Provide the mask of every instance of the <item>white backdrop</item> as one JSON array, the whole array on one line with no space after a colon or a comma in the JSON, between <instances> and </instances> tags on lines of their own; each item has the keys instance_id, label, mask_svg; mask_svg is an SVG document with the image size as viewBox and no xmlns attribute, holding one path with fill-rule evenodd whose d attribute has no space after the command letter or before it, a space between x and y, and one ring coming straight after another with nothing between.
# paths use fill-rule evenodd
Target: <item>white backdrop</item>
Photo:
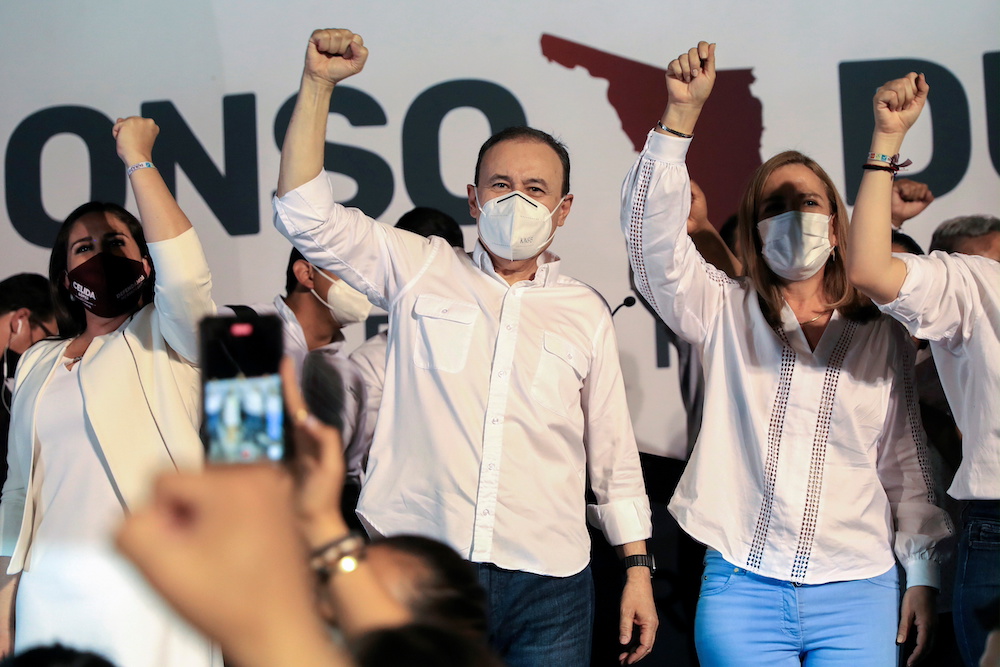
<instances>
[{"instance_id":1,"label":"white backdrop","mask_svg":"<svg viewBox=\"0 0 1000 667\"><path fill-rule=\"evenodd\" d=\"M260 233L230 237L182 169L177 174L177 197L205 242L219 304L267 301L281 290L288 247L270 225L270 196L276 180L279 152L272 127L279 108L296 89L306 39L314 27L348 27L363 35L372 53L364 73L347 83L375 98L387 117L384 125L352 128L341 115L332 115L329 140L363 148L380 156L392 170L395 188L382 220L392 222L414 205L402 177L402 128L407 111L420 93L440 83L458 79L482 79L506 89L518 100L530 124L558 135L568 145L573 159L574 209L552 248L563 256L566 272L595 286L613 306L629 294L626 259L618 225L619 184L637 154L614 104L608 101L608 77L548 60L542 53L541 36L547 34L658 68L702 38L717 42L719 69L753 71L749 93L761 104L760 159L791 147L815 157L842 186L847 178L842 143L840 63L859 60L918 59L934 62L952 73L968 99L971 151L968 168L958 185L906 227L925 246L936 223L958 214L1000 211L999 177L987 147L987 89L1000 87L1000 81L984 82L984 54L1000 51L1000 5L993 0L969 0L960 4L916 0L900 4L867 0L818 3L778 0L767 4L714 0L697 3L512 0L502 4L442 0L338 3L311 1L174 0L169 2L51 0L32 2L0 1L0 91L0 146L7 157L0 167L0 277L20 271L45 272L49 250L27 241L12 223L9 201L34 194L9 191L10 138L21 123L44 108L64 105L89 107L110 118L138 113L143 102L170 100L221 172L224 167L222 97L246 92L255 95ZM685 439L675 368L656 368L653 319L642 308L631 308L616 317L633 418L643 450L675 453ZM73 134L57 134L41 151L41 200L48 217L59 220L91 195L87 145ZM446 115L441 128L441 177L450 192L463 196L480 143L490 134L488 120L475 109L457 109ZM933 159L931 120L924 118L905 149L917 173ZM337 174L334 182L345 201L358 190L353 179ZM953 101L936 97L932 78L931 113L945 117ZM348 329L352 346L362 339L361 327ZM861 154L848 156L850 168L864 160ZM474 227L465 227L468 248L474 240ZM709 211L720 220L733 211L713 210Z\"/></svg>"}]
</instances>

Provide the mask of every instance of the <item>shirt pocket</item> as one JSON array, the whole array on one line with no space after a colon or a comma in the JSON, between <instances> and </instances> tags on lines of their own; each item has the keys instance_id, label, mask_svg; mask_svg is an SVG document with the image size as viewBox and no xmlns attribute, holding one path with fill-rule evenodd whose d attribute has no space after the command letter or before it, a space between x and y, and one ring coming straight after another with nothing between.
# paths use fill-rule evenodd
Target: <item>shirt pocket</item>
<instances>
[{"instance_id":1,"label":"shirt pocket","mask_svg":"<svg viewBox=\"0 0 1000 667\"><path fill-rule=\"evenodd\" d=\"M413 310L418 332L414 353L414 364L420 368L457 374L465 368L479 310L477 304L425 294L416 299Z\"/></svg>"},{"instance_id":2,"label":"shirt pocket","mask_svg":"<svg viewBox=\"0 0 1000 667\"><path fill-rule=\"evenodd\" d=\"M574 409L579 409L581 402L581 391L587 368L587 361L582 353L572 344L555 334L545 331L538 365L531 389L532 397L537 403L563 417L568 417Z\"/></svg>"}]
</instances>

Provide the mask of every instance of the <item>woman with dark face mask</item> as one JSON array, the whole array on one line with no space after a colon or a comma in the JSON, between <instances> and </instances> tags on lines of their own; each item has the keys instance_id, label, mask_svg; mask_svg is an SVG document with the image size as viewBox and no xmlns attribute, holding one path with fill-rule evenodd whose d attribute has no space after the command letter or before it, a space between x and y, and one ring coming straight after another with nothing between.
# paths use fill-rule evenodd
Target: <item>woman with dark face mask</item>
<instances>
[{"instance_id":1,"label":"woman with dark face mask","mask_svg":"<svg viewBox=\"0 0 1000 667\"><path fill-rule=\"evenodd\" d=\"M209 665L218 659L210 644L175 617L114 550L112 536L123 515L144 501L158 472L201 466L202 450L197 430L199 418L198 322L216 310L211 298L211 280L199 239L150 160L158 128L150 119L119 119L113 129L118 153L126 167L143 223L118 205L92 202L73 210L57 234L48 270L61 338L35 344L20 360L15 384L8 454L9 473L0 504L0 651L9 652L55 642L98 653L121 665Z\"/></svg>"},{"instance_id":2,"label":"woman with dark face mask","mask_svg":"<svg viewBox=\"0 0 1000 667\"><path fill-rule=\"evenodd\" d=\"M746 277L735 280L703 261L686 233L691 197L685 159L697 120L715 82L715 45L703 42L671 63L667 72L668 105L623 187L622 220L638 289L671 329L701 350L705 375L705 408L701 433L669 507L685 531L708 547L696 616L695 639L701 665L776 665L895 665L897 648L916 627L917 655L927 645L934 617L933 600L938 581L938 542L952 533L948 517L937 507L913 385L913 348L906 334L847 282L844 264L847 236L846 209L829 176L812 159L791 150L769 159L754 173L740 205L738 234ZM900 611L897 560L907 574L907 588Z\"/></svg>"}]
</instances>

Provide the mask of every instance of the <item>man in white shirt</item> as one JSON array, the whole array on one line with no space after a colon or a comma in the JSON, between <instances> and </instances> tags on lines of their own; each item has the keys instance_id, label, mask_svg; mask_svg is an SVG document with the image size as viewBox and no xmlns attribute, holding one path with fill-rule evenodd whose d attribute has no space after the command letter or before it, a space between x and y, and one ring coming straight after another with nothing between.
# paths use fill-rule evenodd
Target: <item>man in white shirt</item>
<instances>
[{"instance_id":1,"label":"man in white shirt","mask_svg":"<svg viewBox=\"0 0 1000 667\"><path fill-rule=\"evenodd\" d=\"M891 254L889 216L891 183L900 166L896 162L905 134L918 118L930 89L923 75L912 74L887 83L876 92L874 101L875 131L853 213L849 240L852 250L847 266L849 280L879 304L879 308L903 324L912 336L929 341L940 379L962 436L962 461L947 492L955 499L967 502L964 526L959 539L953 610L957 642L966 665L975 665L984 649L988 630L976 610L985 606L995 610L1000 590L1000 415L1000 264L1000 228L994 217L982 216L945 222L934 234L931 255Z\"/></svg>"},{"instance_id":2,"label":"man in white shirt","mask_svg":"<svg viewBox=\"0 0 1000 667\"><path fill-rule=\"evenodd\" d=\"M285 296L277 295L272 304L259 304L251 306L227 306L219 309L221 314L277 315L283 322L284 353L291 358L310 407L323 421L341 430L347 467L347 477L343 497L345 517L353 526L358 527L354 513L370 442L366 438L365 384L359 369L346 355L343 327L366 320L372 306L365 297L334 275L310 264L298 250L292 248L286 270ZM322 367L332 368L334 373L321 372Z\"/></svg>"},{"instance_id":3,"label":"man in white shirt","mask_svg":"<svg viewBox=\"0 0 1000 667\"><path fill-rule=\"evenodd\" d=\"M480 241L471 256L437 238L426 239L376 222L357 210L336 205L323 165L329 100L336 83L360 71L368 54L360 37L345 30L316 30L309 41L300 91L284 143L275 207L275 224L313 264L332 270L391 314L385 394L358 511L370 534L418 533L446 542L475 564L489 597L493 644L510 665L588 665L593 604L586 513L626 558L627 578L621 602L620 640L627 645L621 660L632 663L649 653L657 623L644 544L650 532L650 515L626 401L609 308L593 289L560 274L559 259L545 249L571 209L568 156L560 143L539 131L520 127L495 136L481 149L475 184L468 186L470 212L479 222ZM587 476L598 503L585 507Z\"/></svg>"}]
</instances>

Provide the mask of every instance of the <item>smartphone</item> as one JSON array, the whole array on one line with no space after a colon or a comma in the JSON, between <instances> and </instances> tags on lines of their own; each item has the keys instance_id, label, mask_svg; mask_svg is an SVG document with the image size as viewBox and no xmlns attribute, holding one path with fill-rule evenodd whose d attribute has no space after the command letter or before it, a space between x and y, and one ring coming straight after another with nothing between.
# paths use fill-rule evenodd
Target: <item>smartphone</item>
<instances>
[{"instance_id":1,"label":"smartphone","mask_svg":"<svg viewBox=\"0 0 1000 667\"><path fill-rule=\"evenodd\" d=\"M254 314L228 317L208 317L201 322L200 343L202 371L202 418L201 433L208 461L218 463L247 463L259 461L281 461L286 459L285 413L279 366L283 351L282 321L276 316Z\"/></svg>"}]
</instances>

